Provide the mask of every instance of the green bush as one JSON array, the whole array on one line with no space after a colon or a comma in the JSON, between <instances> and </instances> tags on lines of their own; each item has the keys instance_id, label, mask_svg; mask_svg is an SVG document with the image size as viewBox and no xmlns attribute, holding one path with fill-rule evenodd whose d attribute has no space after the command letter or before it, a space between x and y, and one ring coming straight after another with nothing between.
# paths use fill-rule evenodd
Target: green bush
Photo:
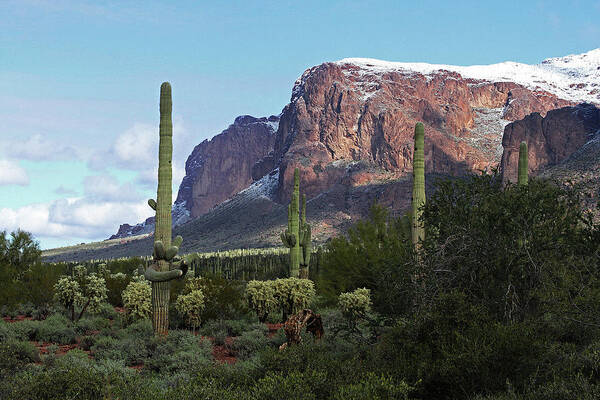
<instances>
[{"instance_id":1,"label":"green bush","mask_svg":"<svg viewBox=\"0 0 600 400\"><path fill-rule=\"evenodd\" d=\"M373 373L369 373L360 382L339 387L333 397L336 400L360 400L364 399L377 400L387 400L389 399L408 400L412 388L403 381L396 384L392 378L384 376L379 376Z\"/></svg>"},{"instance_id":2,"label":"green bush","mask_svg":"<svg viewBox=\"0 0 600 400\"><path fill-rule=\"evenodd\" d=\"M358 288L370 288L374 310L383 315L397 317L407 315L410 311L415 288L411 280L415 273L415 266L410 237L410 225L408 229L403 218L394 219L389 217L388 211L375 203L371 208L368 219L361 220L351 227L346 235L341 235L328 242L323 257L323 263L318 284L319 291L329 299L329 304L334 306L340 293L353 291Z\"/></svg>"},{"instance_id":3,"label":"green bush","mask_svg":"<svg viewBox=\"0 0 600 400\"><path fill-rule=\"evenodd\" d=\"M55 314L42 321L37 321L37 328L34 341L49 342L61 344L70 344L75 343L76 333L69 320L61 314Z\"/></svg>"},{"instance_id":4,"label":"green bush","mask_svg":"<svg viewBox=\"0 0 600 400\"><path fill-rule=\"evenodd\" d=\"M8 340L6 341L0 342L0 378L7 376L22 368L26 364L34 362L39 362L40 360L39 354L37 348L28 342L12 340Z\"/></svg>"},{"instance_id":5,"label":"green bush","mask_svg":"<svg viewBox=\"0 0 600 400\"><path fill-rule=\"evenodd\" d=\"M239 360L245 360L257 355L259 351L263 350L268 347L271 342L265 334L264 330L256 330L247 332L234 339L229 348Z\"/></svg>"}]
</instances>

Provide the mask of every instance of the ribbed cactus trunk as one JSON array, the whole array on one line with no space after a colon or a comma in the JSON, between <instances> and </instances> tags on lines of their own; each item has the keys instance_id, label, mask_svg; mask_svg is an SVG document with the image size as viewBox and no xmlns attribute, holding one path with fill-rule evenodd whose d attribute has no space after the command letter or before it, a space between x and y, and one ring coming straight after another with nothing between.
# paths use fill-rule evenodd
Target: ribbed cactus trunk
<instances>
[{"instance_id":1,"label":"ribbed cactus trunk","mask_svg":"<svg viewBox=\"0 0 600 400\"><path fill-rule=\"evenodd\" d=\"M160 95L159 153L158 182L155 229L155 242L160 240L165 248L169 248L171 244L171 234L172 224L171 213L172 191L172 154L173 150L172 141L172 103L171 86L167 81L161 84ZM164 335L168 333L169 320L168 316L169 310L170 280L158 282L152 282L152 289L153 325L155 334ZM157 270L161 272L169 271L170 265L166 259L159 259Z\"/></svg>"},{"instance_id":2,"label":"ribbed cactus trunk","mask_svg":"<svg viewBox=\"0 0 600 400\"><path fill-rule=\"evenodd\" d=\"M423 222L421 221L422 207L425 203L424 148L424 125L420 122L415 125L414 140L413 167L413 181L412 204L412 225L411 236L413 245L418 249L419 243L425 238Z\"/></svg>"},{"instance_id":3,"label":"ribbed cactus trunk","mask_svg":"<svg viewBox=\"0 0 600 400\"><path fill-rule=\"evenodd\" d=\"M299 213L299 171L297 167L294 172L294 189L292 195L290 204L288 206L288 228L285 232L281 234L281 239L284 245L290 249L289 254L290 261L289 270L289 277L299 277L301 260L302 254L300 250Z\"/></svg>"},{"instance_id":4,"label":"ribbed cactus trunk","mask_svg":"<svg viewBox=\"0 0 600 400\"><path fill-rule=\"evenodd\" d=\"M289 204L288 228L295 237L295 241L294 245L290 250L290 276L295 277L299 277L299 270L301 262L300 242L299 233L299 170L296 168L294 172L294 188L290 205Z\"/></svg>"},{"instance_id":5,"label":"ribbed cactus trunk","mask_svg":"<svg viewBox=\"0 0 600 400\"><path fill-rule=\"evenodd\" d=\"M303 279L308 279L310 270L309 269L310 259L312 250L311 235L311 227L306 221L306 196L304 193L302 196L302 202L301 217L299 231L300 242L301 252L301 259L300 272L299 277Z\"/></svg>"},{"instance_id":6,"label":"ribbed cactus trunk","mask_svg":"<svg viewBox=\"0 0 600 400\"><path fill-rule=\"evenodd\" d=\"M519 152L518 171L518 185L524 185L524 186L528 185L528 150L527 143L523 140L520 144Z\"/></svg>"}]
</instances>

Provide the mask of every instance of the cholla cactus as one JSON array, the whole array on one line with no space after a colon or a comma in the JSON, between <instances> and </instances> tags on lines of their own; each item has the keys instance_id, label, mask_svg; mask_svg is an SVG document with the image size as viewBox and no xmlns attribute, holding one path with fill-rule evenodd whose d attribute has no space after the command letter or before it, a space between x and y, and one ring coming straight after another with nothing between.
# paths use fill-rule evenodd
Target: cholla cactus
<instances>
[{"instance_id":1,"label":"cholla cactus","mask_svg":"<svg viewBox=\"0 0 600 400\"><path fill-rule=\"evenodd\" d=\"M342 312L347 318L356 319L366 315L371 310L371 305L370 290L366 288L361 288L353 291L340 294L338 298L338 303Z\"/></svg>"},{"instance_id":2,"label":"cholla cactus","mask_svg":"<svg viewBox=\"0 0 600 400\"><path fill-rule=\"evenodd\" d=\"M277 302L275 298L275 288L274 281L261 281L253 280L248 282L245 293L245 297L249 308L255 311L258 317L260 322L265 322L269 314L277 309Z\"/></svg>"},{"instance_id":3,"label":"cholla cactus","mask_svg":"<svg viewBox=\"0 0 600 400\"><path fill-rule=\"evenodd\" d=\"M105 279L93 273L87 276L83 275L78 275L78 279L68 276L61 277L54 287L55 294L54 295L55 300L64 306L71 314L71 320L75 321L75 306L81 307L81 310L77 320L81 319L85 312L95 313L100 310L100 306L107 298L107 291Z\"/></svg>"},{"instance_id":4,"label":"cholla cactus","mask_svg":"<svg viewBox=\"0 0 600 400\"><path fill-rule=\"evenodd\" d=\"M54 286L54 300L71 312L71 320L73 321L75 317L75 304L79 302L82 295L79 283L71 277L63 276L57 282Z\"/></svg>"},{"instance_id":5,"label":"cholla cactus","mask_svg":"<svg viewBox=\"0 0 600 400\"><path fill-rule=\"evenodd\" d=\"M126 288L122 293L123 304L128 314L132 317L138 319L147 319L150 317L152 309L151 304L151 287L149 282L144 280L136 280L130 282Z\"/></svg>"},{"instance_id":6,"label":"cholla cactus","mask_svg":"<svg viewBox=\"0 0 600 400\"><path fill-rule=\"evenodd\" d=\"M184 317L195 333L195 329L200 326L202 309L204 309L204 295L201 289L195 289L188 293L178 296L175 305L176 310Z\"/></svg>"},{"instance_id":7,"label":"cholla cactus","mask_svg":"<svg viewBox=\"0 0 600 400\"><path fill-rule=\"evenodd\" d=\"M303 309L308 307L309 304L313 299L316 293L313 282L307 279L292 278L278 279L274 280L275 292L275 297L283 313L282 316L283 321L285 321L289 315L294 314Z\"/></svg>"}]
</instances>

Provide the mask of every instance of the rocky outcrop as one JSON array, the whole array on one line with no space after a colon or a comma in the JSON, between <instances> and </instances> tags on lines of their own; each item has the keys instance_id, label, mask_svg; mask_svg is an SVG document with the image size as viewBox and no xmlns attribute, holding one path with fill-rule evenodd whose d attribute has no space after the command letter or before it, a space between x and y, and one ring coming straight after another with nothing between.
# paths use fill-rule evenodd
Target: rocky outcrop
<instances>
[{"instance_id":1,"label":"rocky outcrop","mask_svg":"<svg viewBox=\"0 0 600 400\"><path fill-rule=\"evenodd\" d=\"M555 117L550 110L574 106L584 100L600 105L600 48L584 54L546 60L536 66L509 62L486 66L467 67L418 63L393 63L368 59L349 59L323 64L307 69L293 86L290 102L278 117L260 118L238 117L230 127L212 139L196 146L186 163L186 176L181 184L174 210L180 222L196 218L265 177L277 177L277 184L269 190L268 199L282 205L289 201L294 169L300 168L303 191L310 200L325 194L350 219L364 214L363 200L375 198L396 210L405 209L411 197L403 195L411 175L414 124L419 121L425 124L425 162L427 174L461 175L467 172L489 169L503 164L503 134L507 125L515 121L524 121L510 126L505 168L509 174L513 159L511 147L527 129L543 129L544 124L554 124L559 130L562 114ZM529 145L538 153L529 163L532 169L558 162L585 141L581 135L571 130L564 138L552 137L552 142ZM548 122L541 122L548 112Z\"/></svg>"},{"instance_id":2,"label":"rocky outcrop","mask_svg":"<svg viewBox=\"0 0 600 400\"><path fill-rule=\"evenodd\" d=\"M537 174L550 167L555 166L569 158L597 135L600 130L600 109L590 104L583 103L574 107L566 107L550 111L543 117L538 113L533 113L518 121L511 123L506 126L502 142L504 150L501 162L501 168L504 180L515 181L517 172L519 147L522 140L528 143L529 170L530 174Z\"/></svg>"},{"instance_id":3,"label":"rocky outcrop","mask_svg":"<svg viewBox=\"0 0 600 400\"><path fill-rule=\"evenodd\" d=\"M309 198L350 179L348 165L359 161L368 167L370 176L361 178L361 183L377 181L380 177L397 178L411 173L414 123L421 121L425 124L425 149L426 171L456 175L498 166L502 152L501 141L504 125L533 111L544 114L549 110L574 103L541 90L534 91L513 82L493 82L463 77L459 73L446 70L437 70L426 75L412 70L374 67L367 63L342 62L327 63L308 69L295 84L290 104L283 109L273 152L259 163L280 168L280 181L277 201L284 203L289 199L294 167L301 170L302 186Z\"/></svg>"},{"instance_id":4,"label":"rocky outcrop","mask_svg":"<svg viewBox=\"0 0 600 400\"><path fill-rule=\"evenodd\" d=\"M221 133L210 140L206 140L196 146L186 161L186 175L181 183L175 204L183 205L190 213L191 219L201 215L228 198L247 187L253 182L252 173L252 168L256 162L272 151L279 119L276 115L268 118L255 118L248 115L237 117L232 125Z\"/></svg>"}]
</instances>

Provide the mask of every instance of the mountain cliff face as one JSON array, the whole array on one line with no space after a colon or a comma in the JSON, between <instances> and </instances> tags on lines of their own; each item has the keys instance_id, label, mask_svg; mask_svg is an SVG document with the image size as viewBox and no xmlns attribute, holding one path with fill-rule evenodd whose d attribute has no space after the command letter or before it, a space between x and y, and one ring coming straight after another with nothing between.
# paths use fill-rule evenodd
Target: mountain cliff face
<instances>
[{"instance_id":1,"label":"mountain cliff face","mask_svg":"<svg viewBox=\"0 0 600 400\"><path fill-rule=\"evenodd\" d=\"M273 116L266 118L255 118L247 115L237 117L232 125L221 133L210 140L206 140L196 146L186 161L186 175L181 183L175 205L184 206L189 211L192 218L203 214L218 204L252 184L252 168L255 163L266 155L272 150L279 121L279 117Z\"/></svg>"},{"instance_id":2,"label":"mountain cliff face","mask_svg":"<svg viewBox=\"0 0 600 400\"><path fill-rule=\"evenodd\" d=\"M570 129L575 122L560 122L565 115L550 110L574 106L583 101L600 105L600 48L584 54L546 60L536 66L508 62L492 65L467 67L418 63L398 63L367 59L347 59L323 64L307 69L293 86L290 102L277 117L262 118L240 117L227 129L209 141L204 141L194 149L186 164L186 176L181 184L175 207L180 223L198 217L264 177L278 180L269 190L268 199L281 205L289 201L294 168L301 169L301 190L311 199L327 197L330 204L345 215L339 218L350 220L363 215L368 202L375 199L397 210L407 209L411 197L404 192L410 187L414 125L418 120L425 124L425 162L427 174L455 175L501 166L510 174L514 162L513 145L528 135L538 138L531 145L536 154L529 158L533 173L542 165L553 165L565 158L585 142L584 135L573 130L567 138L552 133L552 144L542 143L547 137L524 132L544 124L554 126L553 130ZM503 162L503 133L505 137L506 156Z\"/></svg>"},{"instance_id":3,"label":"mountain cliff face","mask_svg":"<svg viewBox=\"0 0 600 400\"><path fill-rule=\"evenodd\" d=\"M538 113L533 113L518 121L513 122L506 126L502 143L504 150L501 162L501 168L505 180L516 181L519 155L519 146L522 140L528 143L529 172L535 175L566 160L573 155L585 145L594 139L600 130L600 110L591 104L583 103L574 107L566 107L550 111L543 117Z\"/></svg>"}]
</instances>

